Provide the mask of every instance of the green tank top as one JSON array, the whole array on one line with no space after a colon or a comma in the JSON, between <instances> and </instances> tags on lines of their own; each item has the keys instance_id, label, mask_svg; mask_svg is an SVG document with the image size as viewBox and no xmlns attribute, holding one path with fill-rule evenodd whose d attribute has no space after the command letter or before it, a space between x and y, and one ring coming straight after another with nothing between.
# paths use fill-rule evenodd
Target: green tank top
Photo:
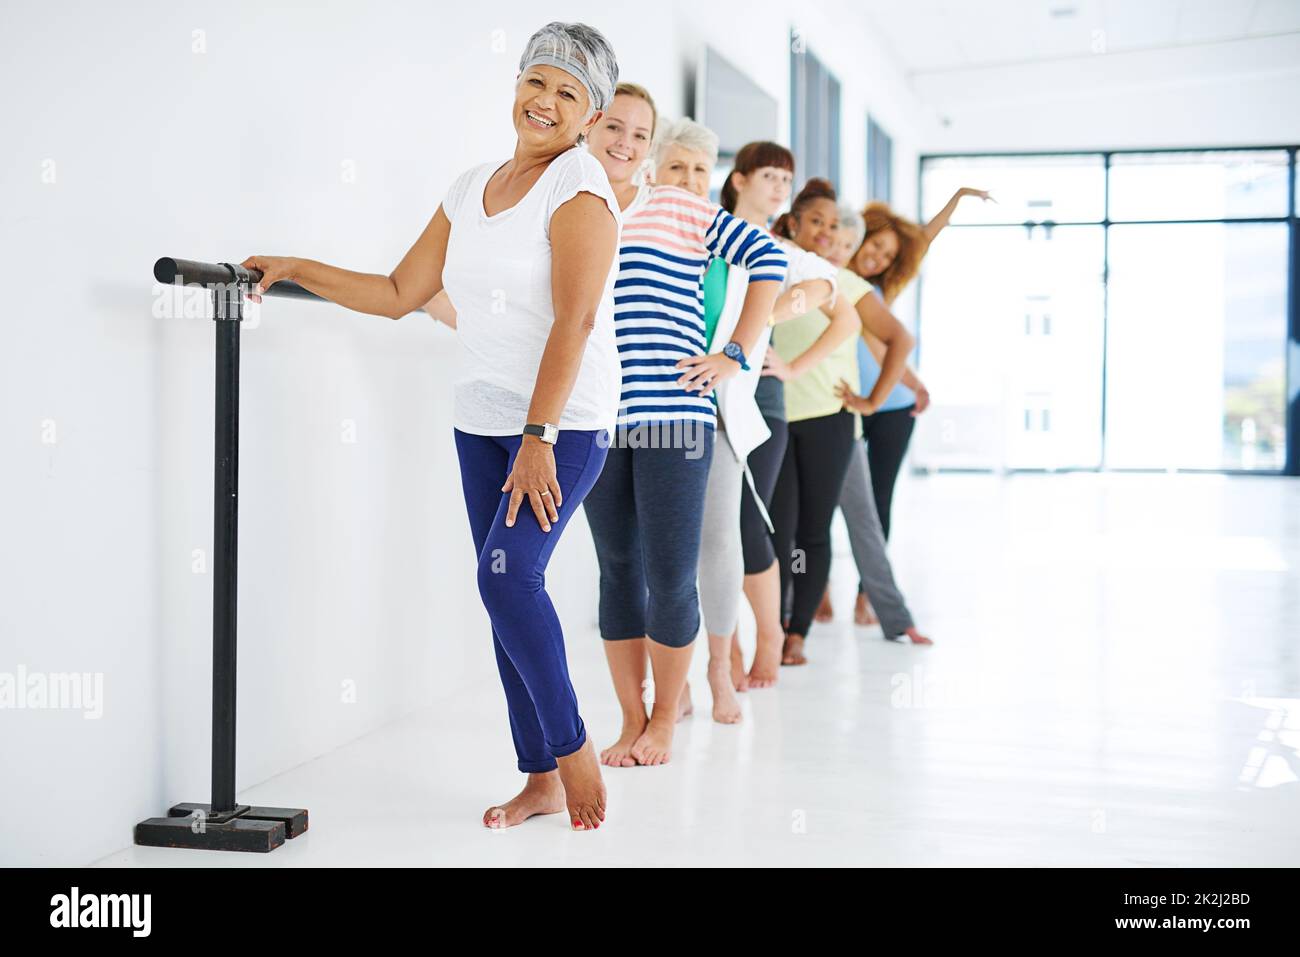
<instances>
[{"instance_id":1,"label":"green tank top","mask_svg":"<svg viewBox=\"0 0 1300 957\"><path fill-rule=\"evenodd\" d=\"M729 265L725 259L713 258L703 279L703 289L706 353L712 350L713 339L725 301Z\"/></svg>"}]
</instances>

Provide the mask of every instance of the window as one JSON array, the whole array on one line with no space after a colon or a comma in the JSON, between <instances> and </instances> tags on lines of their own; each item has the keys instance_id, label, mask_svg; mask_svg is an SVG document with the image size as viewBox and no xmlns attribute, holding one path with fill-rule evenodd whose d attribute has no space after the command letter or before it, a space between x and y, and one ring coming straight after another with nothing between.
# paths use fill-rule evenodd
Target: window
<instances>
[{"instance_id":1,"label":"window","mask_svg":"<svg viewBox=\"0 0 1300 957\"><path fill-rule=\"evenodd\" d=\"M1107 464L1119 468L1179 468L1277 471L1283 469L1285 453L1287 226L1283 223L1176 223L1111 226L1107 358Z\"/></svg>"},{"instance_id":2,"label":"window","mask_svg":"<svg viewBox=\"0 0 1300 957\"><path fill-rule=\"evenodd\" d=\"M1292 234L1300 235L1295 216L1295 149L1286 148L1000 156L922 157L922 208L927 219L939 211L961 185L990 189L998 204L964 200L923 264L918 328L923 335L922 377L930 377L936 408L953 434L979 435L980 448L954 443L962 461L949 463L937 445L928 464L1012 468L1120 468L1296 472L1300 462L1287 458L1288 435L1298 427L1288 420L1287 354L1300 323L1287 312L1300 307L1300 290L1289 290Z\"/></svg>"},{"instance_id":3,"label":"window","mask_svg":"<svg viewBox=\"0 0 1300 957\"><path fill-rule=\"evenodd\" d=\"M881 200L887 203L892 203L892 140L875 121L872 117L868 116L867 121L867 197L871 200Z\"/></svg>"},{"instance_id":4,"label":"window","mask_svg":"<svg viewBox=\"0 0 1300 957\"><path fill-rule=\"evenodd\" d=\"M1105 214L1105 163L1102 154L1009 157L968 157L925 160L922 167L923 216L928 220L942 209L958 188L967 187L987 189L995 196L997 203L970 201L961 203L951 221L953 225L1042 223L1101 223Z\"/></svg>"},{"instance_id":5,"label":"window","mask_svg":"<svg viewBox=\"0 0 1300 957\"><path fill-rule=\"evenodd\" d=\"M1111 221L1176 220L1219 220L1256 217L1283 217L1287 216L1289 163L1286 150L1257 150L1116 154L1112 159L1110 182L1110 217Z\"/></svg>"},{"instance_id":6,"label":"window","mask_svg":"<svg viewBox=\"0 0 1300 957\"><path fill-rule=\"evenodd\" d=\"M774 140L779 133L778 102L744 73L710 47L704 47L696 77L695 117L719 136L719 157L714 169L710 187L710 199L719 203L721 189L733 167L736 153L748 142Z\"/></svg>"},{"instance_id":7,"label":"window","mask_svg":"<svg viewBox=\"0 0 1300 957\"><path fill-rule=\"evenodd\" d=\"M791 32L791 145L797 164L795 190L811 177L825 177L838 189L840 184L840 84L815 55L807 49L803 39L795 30Z\"/></svg>"},{"instance_id":8,"label":"window","mask_svg":"<svg viewBox=\"0 0 1300 957\"><path fill-rule=\"evenodd\" d=\"M946 230L925 258L921 302L920 373L933 393L937 423L950 432L953 441L945 450L920 443L934 467L1039 469L1099 468L1102 454L1103 300L1104 229L1100 224L1071 224L1048 229L1003 225Z\"/></svg>"}]
</instances>

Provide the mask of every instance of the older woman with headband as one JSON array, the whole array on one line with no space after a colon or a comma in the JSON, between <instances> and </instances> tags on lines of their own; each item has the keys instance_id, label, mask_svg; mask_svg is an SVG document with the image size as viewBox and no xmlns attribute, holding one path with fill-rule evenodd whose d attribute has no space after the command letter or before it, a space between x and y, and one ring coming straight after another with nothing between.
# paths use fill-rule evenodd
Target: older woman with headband
<instances>
[{"instance_id":1,"label":"older woman with headband","mask_svg":"<svg viewBox=\"0 0 1300 957\"><path fill-rule=\"evenodd\" d=\"M552 22L531 37L520 60L511 113L517 140L511 158L473 166L455 179L428 225L390 276L359 273L307 259L255 256L242 264L263 271L262 288L286 278L355 311L398 319L445 291L456 316L459 368L454 389L454 435L477 563L478 587L489 616L520 771L529 776L520 795L484 813L483 825L500 829L535 815L568 811L574 830L596 829L605 817L606 793L569 676L560 622L544 587L545 568L563 530L599 474L618 408L619 368L613 329L613 286L621 213L606 176L579 141L602 119L619 74L613 49L600 33L587 25Z\"/></svg>"},{"instance_id":2,"label":"older woman with headband","mask_svg":"<svg viewBox=\"0 0 1300 957\"><path fill-rule=\"evenodd\" d=\"M652 99L642 87L620 83L607 114L588 136L591 153L604 167L623 214L614 322L623 374L617 438L585 506L600 565L600 631L623 716L623 730L616 743L601 753L608 766L657 765L670 760L673 731L700 618L697 577L705 495L713 454L716 413L712 393L745 369L770 315L786 270L786 257L770 236L703 198L678 187L634 182L654 137L657 117ZM747 281L735 329L719 351L707 352L701 286L709 261L716 257L747 270ZM643 697L648 653L654 684L654 703L648 718Z\"/></svg>"}]
</instances>

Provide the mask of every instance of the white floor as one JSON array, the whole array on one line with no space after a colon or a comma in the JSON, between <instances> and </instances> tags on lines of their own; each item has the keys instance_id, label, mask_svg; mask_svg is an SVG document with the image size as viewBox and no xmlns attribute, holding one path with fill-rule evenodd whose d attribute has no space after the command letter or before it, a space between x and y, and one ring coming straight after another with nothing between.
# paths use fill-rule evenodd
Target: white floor
<instances>
[{"instance_id":1,"label":"white floor","mask_svg":"<svg viewBox=\"0 0 1300 957\"><path fill-rule=\"evenodd\" d=\"M563 814L535 820L503 833L479 826L482 808L508 797L518 785L499 687L466 687L459 696L241 793L242 802L308 806L312 829L268 856L130 847L97 863L108 866L489 865L859 864L864 865L1300 865L1300 481L1212 476L1063 474L906 476L896 504L893 552L897 575L922 629L938 642L930 650L892 644L846 620L856 582L840 528L832 583L839 616L810 635L808 667L783 670L780 688L744 694L744 723L727 728L710 722L701 644L695 663L696 715L681 725L669 767L607 770L610 817L597 833L571 833ZM570 659L588 725L598 745L610 743L619 725L596 634L570 632Z\"/></svg>"}]
</instances>

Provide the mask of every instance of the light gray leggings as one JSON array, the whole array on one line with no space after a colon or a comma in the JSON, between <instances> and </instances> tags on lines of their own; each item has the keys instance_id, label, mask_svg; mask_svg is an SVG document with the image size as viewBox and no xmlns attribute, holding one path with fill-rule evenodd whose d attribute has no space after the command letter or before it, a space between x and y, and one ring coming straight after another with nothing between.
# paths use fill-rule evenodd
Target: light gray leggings
<instances>
[{"instance_id":1,"label":"light gray leggings","mask_svg":"<svg viewBox=\"0 0 1300 957\"><path fill-rule=\"evenodd\" d=\"M742 465L735 456L721 426L715 438L703 506L698 586L705 627L710 635L731 635L736 628L743 585L744 570L740 526L741 495L744 484Z\"/></svg>"},{"instance_id":2,"label":"light gray leggings","mask_svg":"<svg viewBox=\"0 0 1300 957\"><path fill-rule=\"evenodd\" d=\"M856 440L839 503L848 528L852 551L862 586L872 603L886 638L896 638L915 624L894 579L892 568L886 553L886 545L872 492L865 442Z\"/></svg>"}]
</instances>

